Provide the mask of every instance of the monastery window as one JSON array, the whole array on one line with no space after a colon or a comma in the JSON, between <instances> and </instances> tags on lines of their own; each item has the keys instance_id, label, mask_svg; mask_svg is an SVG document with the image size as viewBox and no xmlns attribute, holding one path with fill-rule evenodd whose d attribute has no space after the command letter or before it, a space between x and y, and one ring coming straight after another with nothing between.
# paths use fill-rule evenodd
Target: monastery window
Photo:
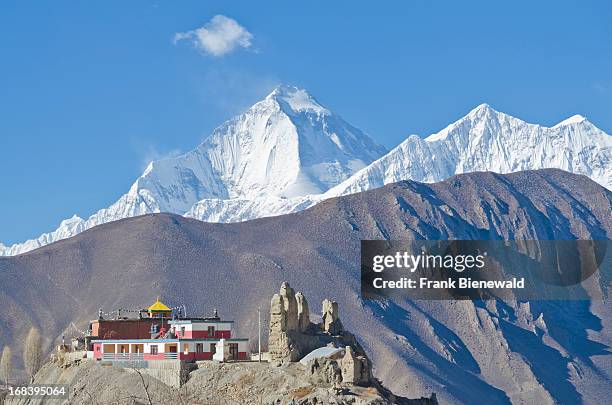
<instances>
[{"instance_id":1,"label":"monastery window","mask_svg":"<svg viewBox=\"0 0 612 405\"><path fill-rule=\"evenodd\" d=\"M186 356L189 352L189 344L185 344L184 347L184 353Z\"/></svg>"},{"instance_id":2,"label":"monastery window","mask_svg":"<svg viewBox=\"0 0 612 405\"><path fill-rule=\"evenodd\" d=\"M150 354L155 355L159 354L158 353L158 346L156 345L151 345L150 348Z\"/></svg>"},{"instance_id":3,"label":"monastery window","mask_svg":"<svg viewBox=\"0 0 612 405\"><path fill-rule=\"evenodd\" d=\"M213 326L208 326L208 333L207 331L208 335L206 336L210 337L214 337L215 335L215 327Z\"/></svg>"},{"instance_id":4,"label":"monastery window","mask_svg":"<svg viewBox=\"0 0 612 405\"><path fill-rule=\"evenodd\" d=\"M203 351L203 344L201 343L197 343L196 346L196 352L199 353L203 353L204 349Z\"/></svg>"}]
</instances>

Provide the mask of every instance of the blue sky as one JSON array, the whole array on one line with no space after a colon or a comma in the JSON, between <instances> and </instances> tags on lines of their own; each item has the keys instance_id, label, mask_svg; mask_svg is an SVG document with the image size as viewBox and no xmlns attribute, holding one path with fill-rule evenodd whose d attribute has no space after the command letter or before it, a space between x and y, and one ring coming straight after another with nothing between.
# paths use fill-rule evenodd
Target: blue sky
<instances>
[{"instance_id":1,"label":"blue sky","mask_svg":"<svg viewBox=\"0 0 612 405\"><path fill-rule=\"evenodd\" d=\"M30 2L4 0L0 13L0 188L0 243L15 243L56 228L60 221L77 213L84 218L115 201L140 174L147 160L194 148L216 125L247 108L281 82L306 87L317 99L390 149L414 132L423 136L437 131L482 102L528 121L551 125L571 115L581 113L608 133L612 132L612 9L608 1L500 2L400 1L396 2L316 1L305 2L207 1L179 1ZM207 24L216 14L232 18L251 35L233 50L221 55L193 48L191 31ZM184 33L185 38L175 43L175 33ZM210 49L225 51L213 42Z\"/></svg>"}]
</instances>

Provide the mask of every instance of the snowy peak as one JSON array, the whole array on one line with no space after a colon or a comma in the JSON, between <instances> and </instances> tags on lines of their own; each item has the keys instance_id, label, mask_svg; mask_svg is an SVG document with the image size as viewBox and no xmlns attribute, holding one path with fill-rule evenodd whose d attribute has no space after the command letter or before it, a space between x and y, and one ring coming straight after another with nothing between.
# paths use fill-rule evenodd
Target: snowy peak
<instances>
[{"instance_id":1,"label":"snowy peak","mask_svg":"<svg viewBox=\"0 0 612 405\"><path fill-rule=\"evenodd\" d=\"M467 120L484 120L491 119L500 121L505 120L514 120L526 124L528 123L510 115L494 109L489 104L483 103L472 110L464 117L457 121L454 125ZM592 125L584 115L576 114L560 122L552 127L550 128L557 128L565 126L580 124L585 122ZM528 124L531 125L536 125L534 124Z\"/></svg>"},{"instance_id":2,"label":"snowy peak","mask_svg":"<svg viewBox=\"0 0 612 405\"><path fill-rule=\"evenodd\" d=\"M493 109L490 105L486 103L482 103L470 111L463 119L470 117L478 117L483 116L489 114L499 114L499 112Z\"/></svg>"},{"instance_id":3,"label":"snowy peak","mask_svg":"<svg viewBox=\"0 0 612 405\"><path fill-rule=\"evenodd\" d=\"M518 120L518 119L508 114L499 111L490 106L489 104L483 103L478 106L472 110L464 117L458 120L455 124L458 124L464 122L470 122L474 125L485 122L497 122Z\"/></svg>"},{"instance_id":4,"label":"snowy peak","mask_svg":"<svg viewBox=\"0 0 612 405\"><path fill-rule=\"evenodd\" d=\"M570 125L579 124L584 122L588 122L588 120L584 116L577 114L576 114L560 122L551 128L557 128Z\"/></svg>"},{"instance_id":5,"label":"snowy peak","mask_svg":"<svg viewBox=\"0 0 612 405\"><path fill-rule=\"evenodd\" d=\"M482 103L474 108L466 115L462 117L453 123L449 125L449 127L458 125L465 122L477 122L485 120L497 119L501 117L510 117L510 116L502 112L496 110L490 105L486 103Z\"/></svg>"},{"instance_id":6,"label":"snowy peak","mask_svg":"<svg viewBox=\"0 0 612 405\"><path fill-rule=\"evenodd\" d=\"M287 113L297 113L307 111L327 115L332 113L320 104L305 90L294 86L286 85L279 85L265 98L267 99L276 101L279 105L281 109Z\"/></svg>"},{"instance_id":7,"label":"snowy peak","mask_svg":"<svg viewBox=\"0 0 612 405\"><path fill-rule=\"evenodd\" d=\"M276 88L271 94L244 113L220 126L193 153L204 156L218 182L224 186L225 193L214 195L204 195L200 198L251 198L264 195L274 195L282 197L289 197L321 193L342 181L383 154L385 150L366 135L320 104L304 90L296 87L283 85Z\"/></svg>"},{"instance_id":8,"label":"snowy peak","mask_svg":"<svg viewBox=\"0 0 612 405\"><path fill-rule=\"evenodd\" d=\"M63 220L60 224L60 227L67 226L71 226L80 222L83 221L77 214L74 214L71 218Z\"/></svg>"},{"instance_id":9,"label":"snowy peak","mask_svg":"<svg viewBox=\"0 0 612 405\"><path fill-rule=\"evenodd\" d=\"M321 193L342 181L383 154L385 150L367 136L321 105L304 90L291 86L284 85L276 87L267 97L255 104L244 113L217 127L210 136L194 150L182 156L152 163L131 190L132 194L143 195L157 210L183 214L199 201L205 199L252 198L265 195L290 197Z\"/></svg>"},{"instance_id":10,"label":"snowy peak","mask_svg":"<svg viewBox=\"0 0 612 405\"><path fill-rule=\"evenodd\" d=\"M507 114L498 111L492 108L489 104L483 103L474 108L466 115L435 134L433 134L425 138L426 141L431 142L437 141L445 139L449 134L458 133L470 134L471 129L479 127L483 129L487 127L496 126L501 122L509 122L517 119Z\"/></svg>"}]
</instances>

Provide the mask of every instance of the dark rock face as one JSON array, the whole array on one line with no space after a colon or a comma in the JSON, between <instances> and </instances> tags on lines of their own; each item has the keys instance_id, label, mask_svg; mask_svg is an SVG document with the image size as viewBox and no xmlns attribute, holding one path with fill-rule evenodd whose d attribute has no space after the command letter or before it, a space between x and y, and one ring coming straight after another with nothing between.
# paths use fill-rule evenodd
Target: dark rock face
<instances>
[{"instance_id":1,"label":"dark rock face","mask_svg":"<svg viewBox=\"0 0 612 405\"><path fill-rule=\"evenodd\" d=\"M476 173L461 175L436 184L401 182L378 189L327 201L297 214L233 224L211 224L167 214L147 215L102 225L74 237L17 257L0 259L0 343L13 345L16 353L30 325L39 325L49 346L70 329L71 320L82 330L88 320L96 317L98 309L139 308L152 302L158 294L170 305L187 304L189 314L207 314L217 307L222 318L235 319L239 334L256 337L258 305L267 312L270 298L283 280L300 287L311 303L330 297L341 305L343 328L354 331L373 361L376 375L395 392L412 398L436 392L441 402L477 402L485 396L490 403L572 401L599 397L602 387L609 386L604 358L612 345L610 308L605 303L551 302L516 303L494 302L362 302L359 297L359 244L361 239L502 239L609 239L612 234L612 193L585 177L557 170L542 170L510 174ZM603 289L608 289L609 280L598 280Z\"/></svg>"}]
</instances>

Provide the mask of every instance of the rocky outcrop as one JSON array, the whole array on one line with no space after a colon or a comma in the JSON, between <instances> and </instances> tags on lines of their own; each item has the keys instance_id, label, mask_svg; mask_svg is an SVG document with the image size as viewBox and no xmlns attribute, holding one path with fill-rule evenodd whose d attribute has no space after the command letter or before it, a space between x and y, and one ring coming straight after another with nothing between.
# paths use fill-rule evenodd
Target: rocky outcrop
<instances>
[{"instance_id":1,"label":"rocky outcrop","mask_svg":"<svg viewBox=\"0 0 612 405\"><path fill-rule=\"evenodd\" d=\"M372 380L371 365L363 349L354 336L343 328L339 313L339 306L337 302L327 299L322 301L322 321L319 325L311 323L309 314L307 301L303 293L299 292L295 293L288 283L283 282L279 293L274 295L271 301L269 333L269 350L271 360L277 364L296 362L315 349L326 346L345 348L344 357L338 360L326 359L316 359L308 363L312 375L320 375L320 370L324 370L323 374L327 382L341 382L354 385L366 385Z\"/></svg>"},{"instance_id":2,"label":"rocky outcrop","mask_svg":"<svg viewBox=\"0 0 612 405\"><path fill-rule=\"evenodd\" d=\"M327 384L335 386L343 382L342 370L337 361L327 358L315 358L307 363L306 368L306 373L310 382L314 384Z\"/></svg>"},{"instance_id":3,"label":"rocky outcrop","mask_svg":"<svg viewBox=\"0 0 612 405\"><path fill-rule=\"evenodd\" d=\"M339 318L339 310L338 303L329 299L325 299L322 303L322 322L321 326L324 331L334 335L341 333L343 329L342 324Z\"/></svg>"},{"instance_id":4,"label":"rocky outcrop","mask_svg":"<svg viewBox=\"0 0 612 405\"><path fill-rule=\"evenodd\" d=\"M323 359L312 363L310 369L299 363L288 363L280 367L271 367L268 363L248 362L223 363L211 362L202 362L189 374L189 378L179 389L141 369L128 369L88 360L60 364L54 361L44 365L34 379L36 385L67 384L67 398L26 397L14 396L7 400L6 405L58 405L107 404L128 405L148 403L156 404L212 404L273 405L286 404L293 400L298 405L402 405L406 404L435 405L435 400L428 399L412 400L397 396L375 382L367 387L353 386L343 388L340 384L341 370L336 362ZM4 394L0 388L0 405Z\"/></svg>"},{"instance_id":5,"label":"rocky outcrop","mask_svg":"<svg viewBox=\"0 0 612 405\"><path fill-rule=\"evenodd\" d=\"M284 307L286 324L286 330L291 331L298 330L298 306L296 298L294 291L287 282L283 282L281 286L280 293L280 297Z\"/></svg>"},{"instance_id":6,"label":"rocky outcrop","mask_svg":"<svg viewBox=\"0 0 612 405\"><path fill-rule=\"evenodd\" d=\"M288 327L291 326L297 325L297 303L295 306L296 309L295 314L296 320L288 321L289 316L287 310L290 306L285 302L289 299L288 290L288 284L284 283L281 289L281 294L275 294L271 300L269 330L269 349L270 355L273 360L281 360L296 361L299 357L299 352L289 337L288 332L295 330Z\"/></svg>"},{"instance_id":7,"label":"rocky outcrop","mask_svg":"<svg viewBox=\"0 0 612 405\"><path fill-rule=\"evenodd\" d=\"M297 304L298 318L298 325L300 332L305 332L308 328L310 324L310 319L308 303L304 295L299 291L295 296Z\"/></svg>"}]
</instances>

